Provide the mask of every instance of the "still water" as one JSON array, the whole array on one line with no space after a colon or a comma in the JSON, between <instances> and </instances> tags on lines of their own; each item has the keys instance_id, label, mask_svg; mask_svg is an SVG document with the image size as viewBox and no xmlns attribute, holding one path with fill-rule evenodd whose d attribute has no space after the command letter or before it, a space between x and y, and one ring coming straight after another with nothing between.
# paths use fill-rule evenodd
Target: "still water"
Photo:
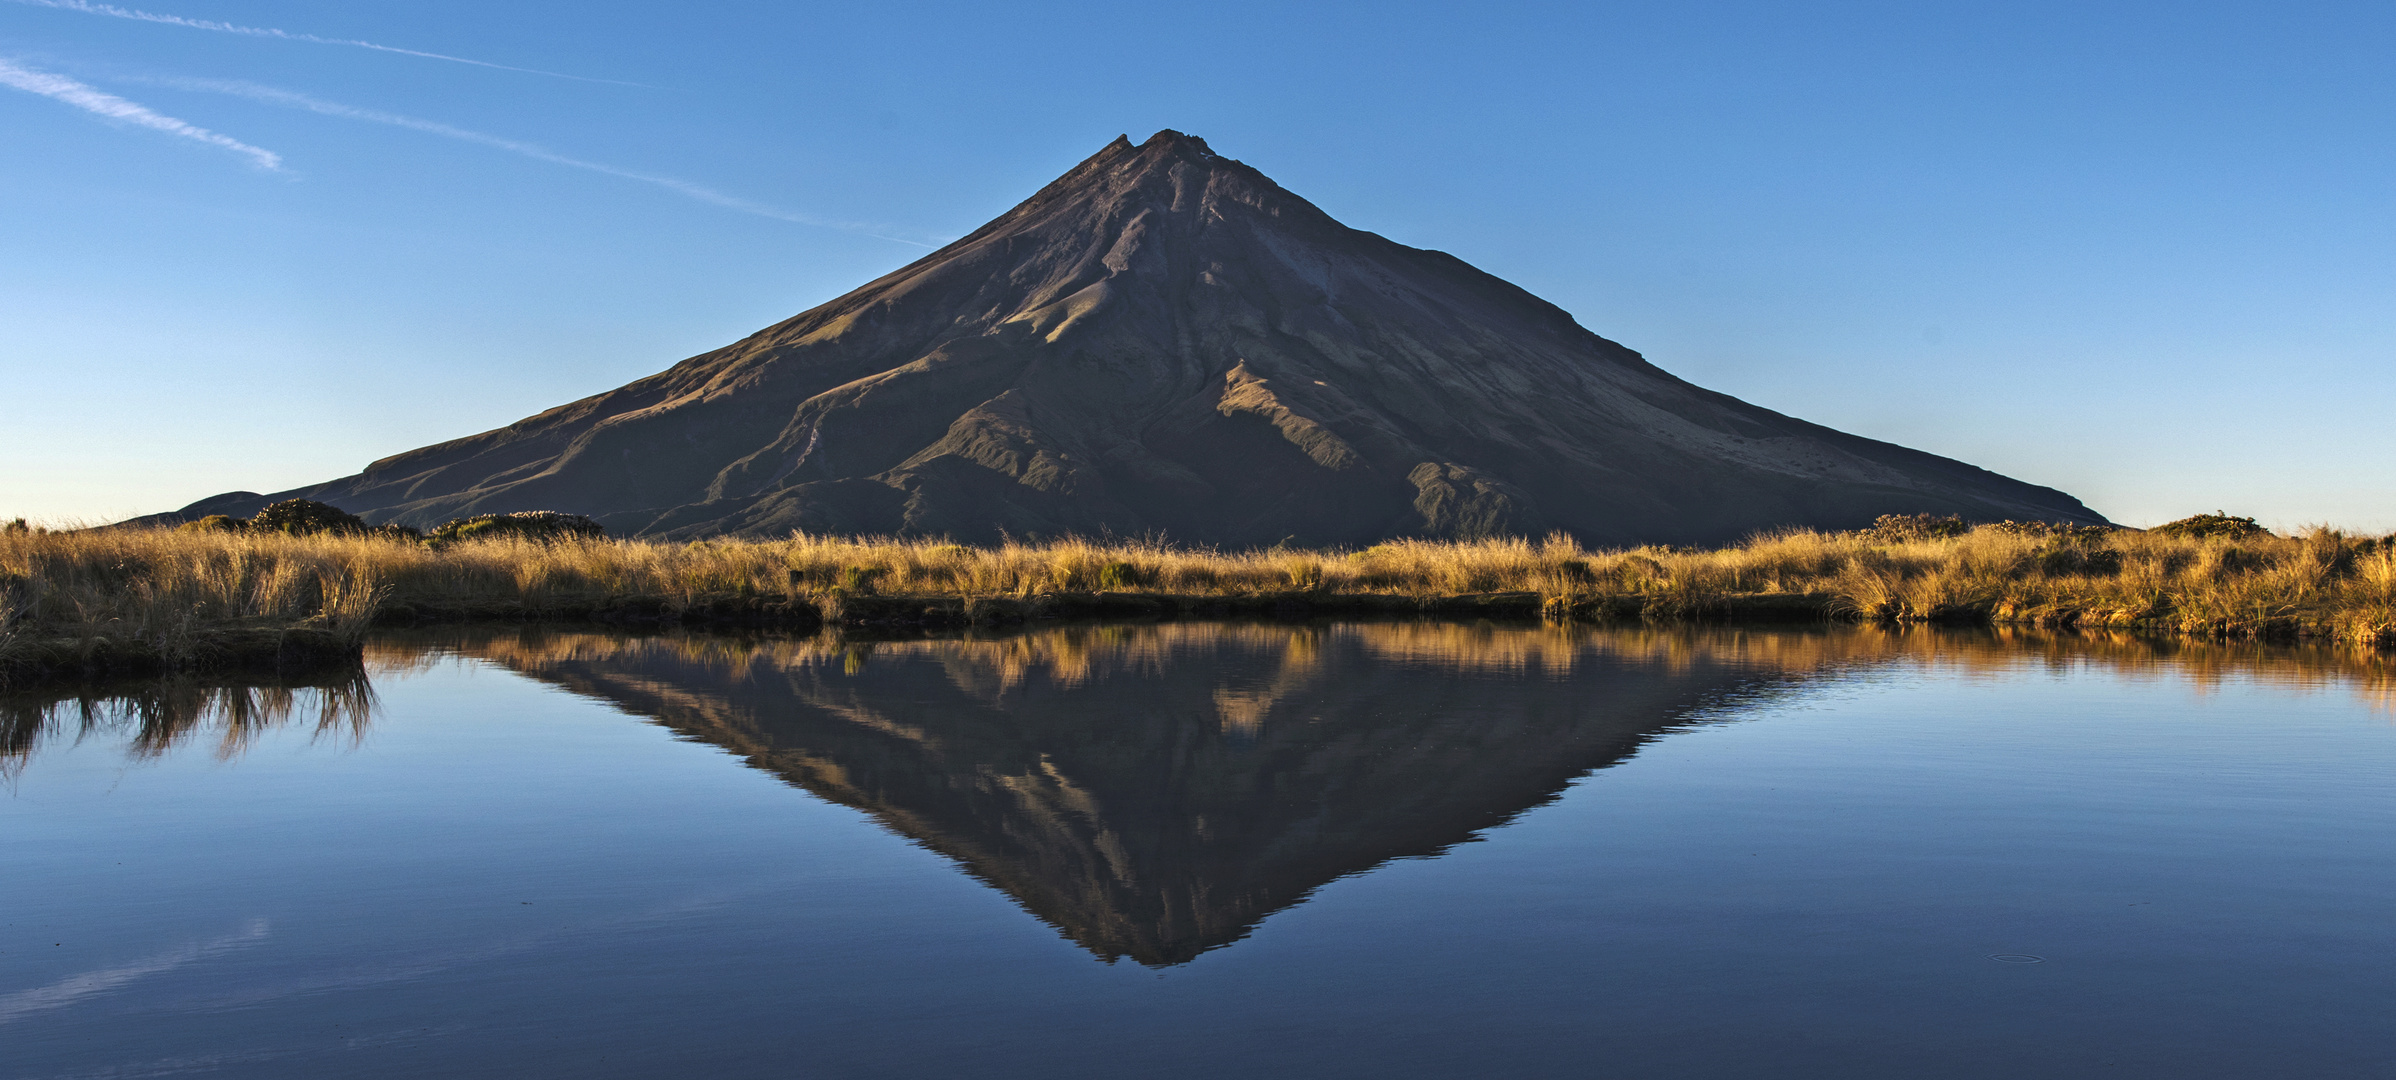
<instances>
[{"instance_id":1,"label":"still water","mask_svg":"<svg viewBox=\"0 0 2396 1080\"><path fill-rule=\"evenodd\" d=\"M0 1077L2246 1077L2396 1076L2396 685L2386 664L2330 652L1922 630L1614 630L1447 624L1162 624L882 643L487 629L377 640L368 682L302 688L153 686L119 699L0 699Z\"/></svg>"}]
</instances>

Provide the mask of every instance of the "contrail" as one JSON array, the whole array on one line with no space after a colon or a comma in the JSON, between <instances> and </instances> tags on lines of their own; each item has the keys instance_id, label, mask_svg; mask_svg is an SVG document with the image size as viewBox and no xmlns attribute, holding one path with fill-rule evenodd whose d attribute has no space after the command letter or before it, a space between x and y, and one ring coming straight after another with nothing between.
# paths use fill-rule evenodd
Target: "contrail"
<instances>
[{"instance_id":1,"label":"contrail","mask_svg":"<svg viewBox=\"0 0 2396 1080\"><path fill-rule=\"evenodd\" d=\"M309 43L348 46L409 56L572 80L648 88L645 84L580 76L550 71L517 67L450 55L395 47L362 40L332 38L271 28L251 27L218 21L194 19L78 0L12 0L21 4L194 29Z\"/></svg>"},{"instance_id":2,"label":"contrail","mask_svg":"<svg viewBox=\"0 0 2396 1080\"><path fill-rule=\"evenodd\" d=\"M272 152L158 113L141 105L106 93L72 79L24 68L0 59L0 84L48 97L105 117L121 120L234 151L249 157L260 167L269 171L281 171L281 157Z\"/></svg>"},{"instance_id":3,"label":"contrail","mask_svg":"<svg viewBox=\"0 0 2396 1080\"><path fill-rule=\"evenodd\" d=\"M179 89L226 94L325 115L394 126L494 148L542 161L663 187L698 201L762 217L811 226L853 232L883 240L925 248L935 246L883 234L867 223L836 220L790 211L730 195L677 178L629 170L563 155L541 146L412 117L328 102L291 91L242 81L170 78L140 80Z\"/></svg>"}]
</instances>

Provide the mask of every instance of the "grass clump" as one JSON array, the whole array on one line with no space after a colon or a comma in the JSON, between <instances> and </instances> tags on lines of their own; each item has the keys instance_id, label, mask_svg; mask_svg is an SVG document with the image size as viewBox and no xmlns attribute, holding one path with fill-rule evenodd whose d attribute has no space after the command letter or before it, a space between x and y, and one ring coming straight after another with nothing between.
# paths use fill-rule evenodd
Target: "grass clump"
<instances>
[{"instance_id":1,"label":"grass clump","mask_svg":"<svg viewBox=\"0 0 2396 1080\"><path fill-rule=\"evenodd\" d=\"M850 566L840 569L837 578L837 587L847 592L863 595L871 595L877 591L877 583L890 575L891 568L884 566Z\"/></svg>"},{"instance_id":2,"label":"grass clump","mask_svg":"<svg viewBox=\"0 0 2396 1080\"><path fill-rule=\"evenodd\" d=\"M371 541L364 532L287 533L244 528L238 531L111 529L64 531L0 531L0 684L26 673L65 666L83 670L182 668L253 659L224 653L241 641L272 664L297 630L311 632L312 652L360 640L379 606L380 576L362 552Z\"/></svg>"}]
</instances>

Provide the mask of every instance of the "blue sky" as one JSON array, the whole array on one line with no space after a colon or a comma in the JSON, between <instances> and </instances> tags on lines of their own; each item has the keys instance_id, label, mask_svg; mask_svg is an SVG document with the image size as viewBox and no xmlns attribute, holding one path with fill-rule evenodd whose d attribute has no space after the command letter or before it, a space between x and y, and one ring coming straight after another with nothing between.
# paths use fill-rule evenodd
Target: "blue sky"
<instances>
[{"instance_id":1,"label":"blue sky","mask_svg":"<svg viewBox=\"0 0 2396 1080\"><path fill-rule=\"evenodd\" d=\"M2396 124L2396 9L2383 5L2033 4L722 4L161 0L134 5L0 0L0 380L10 402L0 450L0 516L96 520L170 508L227 489L270 491L346 474L385 454L483 430L639 377L838 295L1003 211L1119 133L1195 132L1357 227L1452 253L1541 294L1675 374L1777 410L2065 489L2126 524L2223 509L2274 524L2396 529Z\"/></svg>"}]
</instances>

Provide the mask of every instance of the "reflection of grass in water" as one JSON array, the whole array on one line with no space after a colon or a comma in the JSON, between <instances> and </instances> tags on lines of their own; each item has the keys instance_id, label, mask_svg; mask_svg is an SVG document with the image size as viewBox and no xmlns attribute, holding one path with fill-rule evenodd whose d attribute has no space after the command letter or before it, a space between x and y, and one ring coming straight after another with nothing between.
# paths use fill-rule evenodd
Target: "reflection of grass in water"
<instances>
[{"instance_id":1,"label":"reflection of grass in water","mask_svg":"<svg viewBox=\"0 0 2396 1080\"><path fill-rule=\"evenodd\" d=\"M2073 622L2082 626L2132 626L2213 636L2300 632L2396 647L2396 543L2318 529L2301 536L2201 535L1954 523L1951 528L1880 528L1839 534L1793 529L1713 551L1660 547L1589 552L1567 537L1465 541L1394 540L1359 551L1219 550L1137 541L1062 541L970 547L940 541L813 536L676 543L590 539L542 542L514 536L435 547L386 536L140 530L0 532L0 663L38 637L110 636L149 643L165 654L189 653L200 630L227 625L313 625L355 635L387 604L537 617L641 598L675 609L723 601L812 600L832 592L984 598L1128 586L1183 596L1232 596L1290 592L1440 596L1503 591L1540 593L1566 612L1587 597L1629 597L1650 614L1699 613L1729 597L1803 593L1863 619Z\"/></svg>"},{"instance_id":2,"label":"reflection of grass in water","mask_svg":"<svg viewBox=\"0 0 2396 1080\"><path fill-rule=\"evenodd\" d=\"M1275 654L1283 682L1313 672L1327 648L1351 649L1377 662L1433 667L1461 676L1551 679L1591 661L1651 665L1671 672L1728 666L1795 676L1902 661L1969 675L2002 676L2030 667L2088 666L2133 678L2178 679L2207 690L2240 680L2298 690L2341 685L2377 709L2396 713L2396 661L2344 649L2161 637L2122 631L2058 631L2020 627L1969 630L1881 625L1811 628L1666 627L1396 621L1317 624L1179 622L1106 625L1076 624L911 640L860 642L829 634L801 638L684 633L641 635L557 628L484 628L378 635L367 643L368 668L379 677L406 677L462 655L529 671L576 660L605 666L661 657L707 668L734 682L805 669L852 676L879 662L929 659L998 694L1036 682L1064 688L1150 673L1228 652ZM316 735L361 739L377 706L372 686L363 674L325 685L217 685L186 677L41 695L0 695L0 776L11 776L44 739L122 736L134 757L154 757L212 735L219 758L237 757L260 734L296 722L311 723ZM1275 687L1232 689L1218 705L1233 726L1254 723Z\"/></svg>"},{"instance_id":3,"label":"reflection of grass in water","mask_svg":"<svg viewBox=\"0 0 2396 1080\"><path fill-rule=\"evenodd\" d=\"M1001 692L1036 681L1065 688L1157 671L1227 652L1278 654L1284 673L1311 671L1327 647L1350 648L1378 662L1433 667L1464 677L1559 677L1590 661L1652 665L1671 672L1734 666L1767 673L1816 674L1841 668L1907 662L1938 670L1993 677L2033 669L2086 665L2131 678L2178 678L2205 689L2242 679L2292 689L2342 684L2379 708L2396 709L2396 660L2350 649L2181 638L2114 630L2077 631L2015 626L1973 629L1875 624L1819 628L1467 623L1426 620L1316 624L1178 622L1104 625L1075 624L864 644L833 633L803 638L693 634L635 635L566 629L472 629L421 636L436 651L485 658L522 671L575 661L606 665L661 657L714 670L734 682L806 668L853 675L875 662L915 658L975 672L977 683ZM404 634L369 641L368 660L378 664L422 664L433 653Z\"/></svg>"},{"instance_id":4,"label":"reflection of grass in water","mask_svg":"<svg viewBox=\"0 0 2396 1080\"><path fill-rule=\"evenodd\" d=\"M180 678L82 689L72 694L0 695L0 776L12 777L43 741L61 738L123 737L135 759L153 759L203 738L213 738L219 760L238 758L259 735L298 722L312 725L314 736L361 741L374 715L377 700L369 680L362 675L323 685L210 685L194 678Z\"/></svg>"}]
</instances>

